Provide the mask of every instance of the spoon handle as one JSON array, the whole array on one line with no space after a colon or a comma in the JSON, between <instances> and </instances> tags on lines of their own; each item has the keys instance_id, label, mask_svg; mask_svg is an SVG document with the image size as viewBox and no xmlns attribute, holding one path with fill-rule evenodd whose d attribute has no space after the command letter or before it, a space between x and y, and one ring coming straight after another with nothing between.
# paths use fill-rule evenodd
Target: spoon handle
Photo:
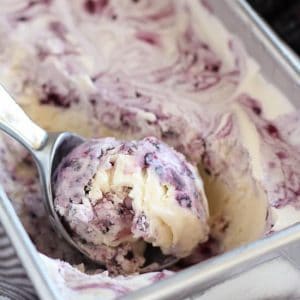
<instances>
[{"instance_id":1,"label":"spoon handle","mask_svg":"<svg viewBox=\"0 0 300 300\"><path fill-rule=\"evenodd\" d=\"M0 128L12 137L24 145L27 149L32 150L39 150L43 145L47 139L47 133L41 128L34 123L24 112L21 108L12 98L0 84Z\"/></svg>"}]
</instances>

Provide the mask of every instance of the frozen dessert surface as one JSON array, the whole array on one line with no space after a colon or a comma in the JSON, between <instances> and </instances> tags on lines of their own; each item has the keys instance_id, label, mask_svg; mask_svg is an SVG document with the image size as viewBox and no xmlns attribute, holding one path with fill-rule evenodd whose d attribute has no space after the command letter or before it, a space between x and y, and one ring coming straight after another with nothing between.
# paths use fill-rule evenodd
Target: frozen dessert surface
<instances>
[{"instance_id":1,"label":"frozen dessert surface","mask_svg":"<svg viewBox=\"0 0 300 300\"><path fill-rule=\"evenodd\" d=\"M202 181L196 168L186 161L183 155L177 152L155 138L150 137L137 141L121 141L111 138L107 138L88 141L75 148L62 162L58 169L54 180L55 206L59 214L67 224L74 236L75 241L88 252L91 257L105 264L109 271L116 273L129 273L136 272L144 265L146 248L150 246L159 247L164 255L172 255L179 258L189 256L198 244L206 241L208 236L208 206Z\"/></svg>"},{"instance_id":2,"label":"frozen dessert surface","mask_svg":"<svg viewBox=\"0 0 300 300\"><path fill-rule=\"evenodd\" d=\"M137 275L128 275L126 276L120 275L116 277L109 276L108 271L93 273L95 274L88 273L87 275L83 264L77 265L76 268L64 261L51 259L46 256L41 254L40 257L42 261L46 264L49 273L54 280L61 293L62 299L66 299L79 300L83 298L88 300L111 299L119 298L133 291L159 281L174 274L174 272L166 270L159 272L153 272Z\"/></svg>"},{"instance_id":3,"label":"frozen dessert surface","mask_svg":"<svg viewBox=\"0 0 300 300\"><path fill-rule=\"evenodd\" d=\"M209 1L175 0L152 1L82 0L12 0L0 2L0 80L31 117L46 129L53 131L69 130L90 137L114 136L122 140L141 140L148 136L153 136L185 155L187 160L198 167L204 182L210 213L210 231L208 241L195 248L191 256L183 259L194 263L259 238L290 225L300 220L300 173L299 114L284 95L261 75L260 67L247 53L237 38L230 34L209 8ZM64 261L70 262L67 269L77 272L72 266L84 264L84 272L89 273L92 268L84 258L58 238L50 227L42 203L36 169L25 151L5 136L1 136L0 149L0 180L9 194L26 229L41 253L60 260L45 259L48 268L54 265L59 270ZM137 288L150 283L143 274L126 278ZM200 212L193 201L190 209L176 203L177 208L195 216ZM166 252L174 250L163 236L154 236ZM87 286L79 290L69 284L72 294L87 295L91 289ZM110 244L121 229L118 224L105 239ZM109 200L107 204L110 217L121 220ZM60 211L67 217L72 203L65 202ZM89 188L88 197L95 199L100 195L99 190ZM151 171L156 185L162 186L156 171ZM112 200L117 202L123 197L117 193ZM89 223L86 214L81 216L86 221L80 229ZM86 197L80 184L77 191ZM105 288L99 286L92 290L100 292ZM135 219L130 213L121 218ZM120 146L115 140L111 140L117 150ZM121 195L132 192L127 189L120 191ZM184 247L177 243L180 251L185 252ZM120 165L128 163L120 157ZM71 193L72 189L65 189L64 193ZM179 232L172 223L172 231ZM96 184L96 175L90 182ZM112 173L102 170L105 176ZM71 283L70 275L65 281ZM135 251L142 252L143 246ZM122 237L127 237L126 229ZM71 171L71 165L65 171ZM189 178L180 176L185 181ZM138 158L134 155L134 163Z\"/></svg>"}]
</instances>

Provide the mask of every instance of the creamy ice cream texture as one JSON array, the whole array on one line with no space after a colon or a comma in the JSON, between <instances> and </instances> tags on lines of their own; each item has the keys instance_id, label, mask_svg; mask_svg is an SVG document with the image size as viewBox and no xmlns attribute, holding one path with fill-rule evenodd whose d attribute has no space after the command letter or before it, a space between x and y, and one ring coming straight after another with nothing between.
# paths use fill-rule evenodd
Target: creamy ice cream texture
<instances>
[{"instance_id":1,"label":"creamy ice cream texture","mask_svg":"<svg viewBox=\"0 0 300 300\"><path fill-rule=\"evenodd\" d=\"M232 36L208 8L199 1L112 1L75 0L71 1L28 1L15 0L0 2L0 80L35 121L49 130L70 130L88 137L114 136L123 140L140 140L147 136L154 136L185 155L186 159L199 167L209 205L211 230L208 242L196 248L186 261L196 263L206 258L249 242L290 225L300 220L299 205L300 201L299 114L282 93L264 79L256 62L248 55L238 39ZM152 282L151 277L161 273L122 278L112 280L100 270L93 270L85 259L62 242L52 231L43 208L36 171L26 152L5 136L1 137L0 180L9 194L24 225L39 251L51 258L43 259L61 290L67 291L74 299L84 296L94 299L104 291L109 291L108 299L119 296L117 287L122 287L123 294ZM80 275L74 266L87 273ZM80 280L72 281L72 274ZM129 288L125 289L124 279Z\"/></svg>"},{"instance_id":2,"label":"creamy ice cream texture","mask_svg":"<svg viewBox=\"0 0 300 300\"><path fill-rule=\"evenodd\" d=\"M108 270L115 272L137 272L145 263L144 253L148 244L160 248L164 255L172 255L179 258L189 256L198 244L207 240L208 234L208 206L202 182L195 168L185 160L183 155L170 148L155 138L148 138L138 141L120 141L110 138L88 141L74 149L62 162L57 171L54 182L55 206L59 214L66 221L74 235L74 239L96 260L104 262Z\"/></svg>"}]
</instances>

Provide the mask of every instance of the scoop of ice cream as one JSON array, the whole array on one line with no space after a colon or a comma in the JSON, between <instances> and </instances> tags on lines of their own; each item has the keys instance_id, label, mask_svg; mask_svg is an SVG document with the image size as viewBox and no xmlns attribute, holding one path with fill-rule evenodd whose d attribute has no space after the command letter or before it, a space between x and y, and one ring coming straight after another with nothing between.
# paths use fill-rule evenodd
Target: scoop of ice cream
<instances>
[{"instance_id":1,"label":"scoop of ice cream","mask_svg":"<svg viewBox=\"0 0 300 300\"><path fill-rule=\"evenodd\" d=\"M195 168L185 160L184 156L161 142L154 138L147 138L137 141L119 141L112 138L101 139L88 141L75 148L62 162L58 169L54 179L55 199L55 207L59 214L67 224L75 239L95 259L104 262L110 271L121 273L128 273L138 271L145 262L145 252L148 247L159 247L163 254L175 256L181 258L189 255L199 243L206 241L208 233L208 227L207 223L208 213L207 202L202 182Z\"/></svg>"}]
</instances>

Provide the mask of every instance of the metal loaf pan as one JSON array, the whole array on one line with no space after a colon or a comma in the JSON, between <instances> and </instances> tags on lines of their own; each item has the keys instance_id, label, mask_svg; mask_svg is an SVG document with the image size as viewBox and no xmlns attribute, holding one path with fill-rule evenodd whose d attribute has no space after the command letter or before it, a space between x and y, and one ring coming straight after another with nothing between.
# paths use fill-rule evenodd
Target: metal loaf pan
<instances>
[{"instance_id":1,"label":"metal loaf pan","mask_svg":"<svg viewBox=\"0 0 300 300\"><path fill-rule=\"evenodd\" d=\"M267 261L280 257L286 258L300 266L300 245L300 223L289 228L258 241L223 254L182 271L171 277L127 295L124 299L180 299L195 298L209 288L230 278L235 278L239 274ZM218 18L222 20L226 27L243 41L248 52L261 66L264 76L282 91L299 108L300 80L299 82L300 66L299 60L295 54L279 40L265 23L258 17L245 0L206 0ZM28 275L41 299L58 300L60 296L53 283L46 272L42 267L37 253L24 230L5 195L1 191L0 196L0 219L10 238Z\"/></svg>"}]
</instances>

